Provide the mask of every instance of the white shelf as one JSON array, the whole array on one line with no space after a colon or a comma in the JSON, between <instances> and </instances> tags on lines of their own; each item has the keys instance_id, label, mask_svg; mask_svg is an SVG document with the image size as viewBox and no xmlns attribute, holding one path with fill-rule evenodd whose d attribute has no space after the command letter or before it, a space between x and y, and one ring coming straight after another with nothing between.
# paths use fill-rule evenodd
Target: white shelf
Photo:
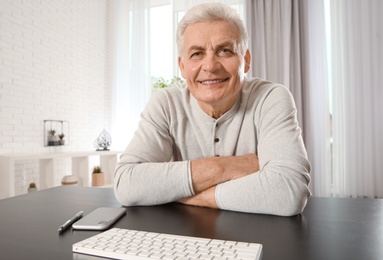
<instances>
[{"instance_id":1,"label":"white shelf","mask_svg":"<svg viewBox=\"0 0 383 260\"><path fill-rule=\"evenodd\" d=\"M86 151L84 152L70 152L48 153L26 153L4 154L0 155L0 199L15 196L15 165L17 161L26 160L39 160L40 176L40 185L39 189L46 189L54 186L55 168L54 160L57 158L70 157L72 161L72 174L78 177L82 186L91 186L91 174L89 171L89 156L99 156L100 160L100 165L105 175L105 185L111 186L113 183L113 177L116 163L117 163L119 154L121 154L121 151Z\"/></svg>"}]
</instances>

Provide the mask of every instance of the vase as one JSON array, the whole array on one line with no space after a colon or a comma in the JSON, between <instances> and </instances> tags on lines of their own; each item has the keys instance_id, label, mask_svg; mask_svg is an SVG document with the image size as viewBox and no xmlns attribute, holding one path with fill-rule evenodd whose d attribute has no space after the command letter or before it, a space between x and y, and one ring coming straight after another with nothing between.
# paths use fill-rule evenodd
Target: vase
<instances>
[{"instance_id":1,"label":"vase","mask_svg":"<svg viewBox=\"0 0 383 260\"><path fill-rule=\"evenodd\" d=\"M63 185L70 185L77 186L78 184L78 178L76 176L72 175L67 175L63 177L61 183Z\"/></svg>"},{"instance_id":2,"label":"vase","mask_svg":"<svg viewBox=\"0 0 383 260\"><path fill-rule=\"evenodd\" d=\"M28 193L31 193L37 191L37 187L28 187Z\"/></svg>"},{"instance_id":3,"label":"vase","mask_svg":"<svg viewBox=\"0 0 383 260\"><path fill-rule=\"evenodd\" d=\"M103 186L104 184L104 173L93 173L92 176L92 186Z\"/></svg>"}]
</instances>

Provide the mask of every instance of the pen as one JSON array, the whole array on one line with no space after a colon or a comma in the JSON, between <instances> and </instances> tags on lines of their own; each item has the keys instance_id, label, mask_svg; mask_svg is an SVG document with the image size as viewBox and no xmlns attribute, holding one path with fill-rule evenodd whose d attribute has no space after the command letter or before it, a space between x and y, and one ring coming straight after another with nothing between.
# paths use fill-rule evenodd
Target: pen
<instances>
[{"instance_id":1,"label":"pen","mask_svg":"<svg viewBox=\"0 0 383 260\"><path fill-rule=\"evenodd\" d=\"M58 230L59 234L60 234L68 228L72 224L82 217L83 211L78 212L77 214L67 221L62 225L60 226Z\"/></svg>"}]
</instances>

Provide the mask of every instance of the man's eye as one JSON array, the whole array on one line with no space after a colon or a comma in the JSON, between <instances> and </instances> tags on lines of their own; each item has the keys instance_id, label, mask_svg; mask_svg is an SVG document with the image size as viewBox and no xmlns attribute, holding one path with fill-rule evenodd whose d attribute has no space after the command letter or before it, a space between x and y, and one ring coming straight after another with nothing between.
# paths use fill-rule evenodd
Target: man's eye
<instances>
[{"instance_id":1,"label":"man's eye","mask_svg":"<svg viewBox=\"0 0 383 260\"><path fill-rule=\"evenodd\" d=\"M232 53L232 51L230 49L226 48L223 49L222 48L220 52L223 53Z\"/></svg>"},{"instance_id":2,"label":"man's eye","mask_svg":"<svg viewBox=\"0 0 383 260\"><path fill-rule=\"evenodd\" d=\"M197 57L202 55L202 52L196 52L192 53L191 57Z\"/></svg>"},{"instance_id":3,"label":"man's eye","mask_svg":"<svg viewBox=\"0 0 383 260\"><path fill-rule=\"evenodd\" d=\"M200 51L196 52L194 52L190 55L190 59L193 60L201 60L203 58L204 54L204 52Z\"/></svg>"}]
</instances>

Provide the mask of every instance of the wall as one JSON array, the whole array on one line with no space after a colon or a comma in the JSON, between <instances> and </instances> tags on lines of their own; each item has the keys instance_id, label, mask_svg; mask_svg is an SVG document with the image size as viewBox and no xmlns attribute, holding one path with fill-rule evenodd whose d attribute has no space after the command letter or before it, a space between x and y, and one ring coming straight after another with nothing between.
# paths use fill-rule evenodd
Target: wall
<instances>
[{"instance_id":1,"label":"wall","mask_svg":"<svg viewBox=\"0 0 383 260\"><path fill-rule=\"evenodd\" d=\"M104 128L110 132L111 92L108 43L109 23L109 5L107 0L0 0L0 154L12 153L82 151L94 150L93 142ZM69 145L57 147L44 147L44 128L43 119L65 120L69 121L69 133L66 133ZM29 160L17 162L16 171L16 195L26 192L27 186L31 180L38 182L38 163ZM70 160L56 161L62 175L70 174ZM57 176L56 183L60 183L61 176Z\"/></svg>"}]
</instances>

